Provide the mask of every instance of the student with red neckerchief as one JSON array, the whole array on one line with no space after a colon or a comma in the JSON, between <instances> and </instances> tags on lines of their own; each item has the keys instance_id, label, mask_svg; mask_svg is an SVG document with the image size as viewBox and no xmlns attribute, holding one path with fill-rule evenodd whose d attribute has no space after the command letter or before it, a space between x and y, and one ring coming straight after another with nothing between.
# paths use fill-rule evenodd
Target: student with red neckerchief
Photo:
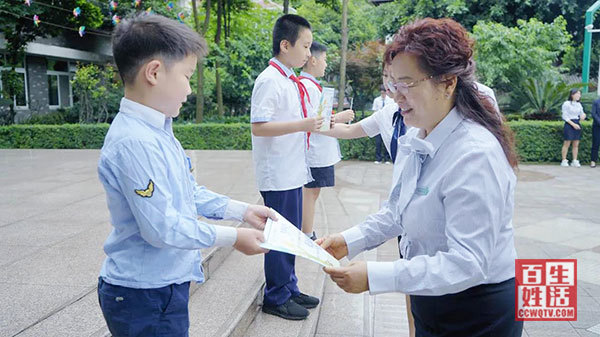
<instances>
[{"instance_id":1,"label":"student with red neckerchief","mask_svg":"<svg viewBox=\"0 0 600 337\"><path fill-rule=\"evenodd\" d=\"M331 187L335 185L334 165L341 160L341 153L337 139L317 133L311 134L310 143L307 154L308 163L314 180L304 185L303 194L303 202L302 231L314 241L317 237L313 229L315 204L322 187ZM327 65L327 47L317 42L313 42L311 46L311 56L304 66L299 78L306 88L310 99L308 115L312 117L317 116L317 110L318 110L323 89L318 79L324 76ZM336 123L345 123L354 119L354 112L351 110L346 110L333 116Z\"/></svg>"},{"instance_id":2,"label":"student with red neckerchief","mask_svg":"<svg viewBox=\"0 0 600 337\"><path fill-rule=\"evenodd\" d=\"M309 23L302 17L289 14L281 17L276 21L273 31L273 58L269 61L269 65L255 80L251 102L252 153L257 184L266 206L272 208L300 229L302 222L302 186L313 180L306 162L306 152L310 146L310 134L322 127L323 117L307 117L307 105L309 101L305 87L295 75L293 68L302 67L309 58L312 35ZM276 251L266 253L264 262L266 283L262 312L293 320L303 320L310 314L307 309L316 307L319 302L317 298L301 293L298 287L294 268L296 256Z\"/></svg>"}]
</instances>

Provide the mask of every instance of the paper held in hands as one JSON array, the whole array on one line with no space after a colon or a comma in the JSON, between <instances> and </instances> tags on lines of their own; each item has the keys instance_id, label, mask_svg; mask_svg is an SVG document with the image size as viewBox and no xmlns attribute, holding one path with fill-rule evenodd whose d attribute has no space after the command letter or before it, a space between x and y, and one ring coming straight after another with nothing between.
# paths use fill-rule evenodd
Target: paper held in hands
<instances>
[{"instance_id":1,"label":"paper held in hands","mask_svg":"<svg viewBox=\"0 0 600 337\"><path fill-rule=\"evenodd\" d=\"M274 250L299 256L328 267L340 267L340 262L318 245L281 215L277 213L278 219L276 222L268 218L264 231L265 242L259 245L264 249Z\"/></svg>"},{"instance_id":2,"label":"paper held in hands","mask_svg":"<svg viewBox=\"0 0 600 337\"><path fill-rule=\"evenodd\" d=\"M330 129L330 125L333 108L334 92L334 88L324 87L322 93L317 111L317 115L324 118L323 124L320 131L326 131Z\"/></svg>"}]
</instances>

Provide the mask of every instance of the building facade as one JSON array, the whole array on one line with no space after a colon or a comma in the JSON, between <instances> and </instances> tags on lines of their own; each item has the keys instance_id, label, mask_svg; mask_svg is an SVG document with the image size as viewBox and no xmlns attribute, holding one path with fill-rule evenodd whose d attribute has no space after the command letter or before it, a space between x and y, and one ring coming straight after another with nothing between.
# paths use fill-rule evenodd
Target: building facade
<instances>
[{"instance_id":1,"label":"building facade","mask_svg":"<svg viewBox=\"0 0 600 337\"><path fill-rule=\"evenodd\" d=\"M45 114L57 109L71 107L76 99L73 94L71 82L76 71L78 63L93 63L101 65L112 62L112 54L110 38L90 34L81 39L75 32L65 32L62 36L50 38L39 38L27 44L24 58L17 66L16 71L22 80L24 90L16 94L11 100L16 112L15 121L17 124L35 114ZM6 69L6 43L4 36L0 33L0 90L2 86L1 70ZM9 107L5 105L0 107L0 113L4 113Z\"/></svg>"}]
</instances>

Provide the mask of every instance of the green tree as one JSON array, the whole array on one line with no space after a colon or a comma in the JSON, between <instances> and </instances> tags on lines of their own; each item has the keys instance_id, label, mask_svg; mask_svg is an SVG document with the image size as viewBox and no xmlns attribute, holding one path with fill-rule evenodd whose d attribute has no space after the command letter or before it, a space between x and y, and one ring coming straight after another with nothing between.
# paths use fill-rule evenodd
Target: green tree
<instances>
[{"instance_id":1,"label":"green tree","mask_svg":"<svg viewBox=\"0 0 600 337\"><path fill-rule=\"evenodd\" d=\"M340 67L338 93L338 109L337 107L338 112L344 111L344 101L346 84L345 81L346 77L346 73L348 41L348 19L347 21L348 13L348 0L342 0L343 3L342 8L341 31L341 40L340 63Z\"/></svg>"},{"instance_id":2,"label":"green tree","mask_svg":"<svg viewBox=\"0 0 600 337\"><path fill-rule=\"evenodd\" d=\"M297 7L298 14L306 18L311 24L314 39L327 45L329 49L339 50L341 43L341 25L333 24L342 22L341 0L333 3L325 1L306 0L301 2L301 6ZM360 0L348 0L348 44L349 48L375 39L377 32L377 23L376 19L368 15L374 6L367 2Z\"/></svg>"},{"instance_id":3,"label":"green tree","mask_svg":"<svg viewBox=\"0 0 600 337\"><path fill-rule=\"evenodd\" d=\"M2 81L2 90L0 93L0 113L2 110L1 106L7 106L8 108L6 112L0 114L0 125L8 125L13 124L16 113L13 102L13 97L18 93L24 91L23 82L14 67L0 72L0 77Z\"/></svg>"},{"instance_id":4,"label":"green tree","mask_svg":"<svg viewBox=\"0 0 600 337\"><path fill-rule=\"evenodd\" d=\"M507 27L499 23L485 22L478 22L473 28L473 36L476 41L476 49L477 71L481 81L486 84L508 92L515 83L523 83L526 78L540 78L545 77L556 78L563 68L554 66L559 60L559 56L570 48L571 36L566 30L566 20L560 15L551 23L543 23L534 18L527 21L519 20L516 27Z\"/></svg>"},{"instance_id":5,"label":"green tree","mask_svg":"<svg viewBox=\"0 0 600 337\"><path fill-rule=\"evenodd\" d=\"M118 110L118 106L110 106L116 103L122 95L122 88L120 82L116 80L117 76L115 69L110 64L102 67L93 64L85 65L79 63L74 78L71 82L74 93L78 100L74 108L79 110L79 123L108 122Z\"/></svg>"},{"instance_id":6,"label":"green tree","mask_svg":"<svg viewBox=\"0 0 600 337\"><path fill-rule=\"evenodd\" d=\"M205 99L204 119L213 119L210 114L218 111L215 98L216 84L215 60L218 58L220 62L220 77L222 88L225 115L249 115L251 94L255 78L266 68L268 60L272 57L271 50L271 40L272 28L277 18L281 16L281 12L263 9L253 5L248 10L239 12L232 16L230 28L231 31L228 46L217 48L212 39L208 41L211 52L205 61L204 70L201 74L202 80L202 96L191 95L188 102L183 106L180 119L188 121L193 120L193 106L197 101L198 97ZM206 36L214 36L215 30L215 20L211 20ZM193 76L191 82L192 87L199 85L197 76ZM206 16L202 16L198 19L204 20Z\"/></svg>"},{"instance_id":7,"label":"green tree","mask_svg":"<svg viewBox=\"0 0 600 337\"><path fill-rule=\"evenodd\" d=\"M338 106L340 109L344 106L340 103L346 90L341 90L348 86L345 80L347 73L345 69L346 65L342 57L342 48L344 41L342 34L343 28L343 2L330 0L310 0L308 1L302 1L301 5L297 8L298 14L306 18L311 24L313 35L313 39L324 44L328 47L328 65L326 77L330 82L337 82L339 89ZM347 0L347 40L346 44L349 51L369 41L373 40L377 32L376 25L374 18L368 15L374 6L368 2L357 0ZM337 22L341 24L331 24Z\"/></svg>"},{"instance_id":8,"label":"green tree","mask_svg":"<svg viewBox=\"0 0 600 337\"><path fill-rule=\"evenodd\" d=\"M573 35L578 43L583 40L582 32L585 20L585 12L596 0L582 0L578 1L566 0L461 0L397 0L374 8L370 16L378 18L378 37L384 37L396 32L400 26L417 18L431 17L435 18L450 17L461 23L469 30L480 21L491 21L510 27L518 25L518 20L522 19L527 20L535 18L543 22L552 22L557 16L561 15L565 17L567 22L566 30Z\"/></svg>"},{"instance_id":9,"label":"green tree","mask_svg":"<svg viewBox=\"0 0 600 337\"><path fill-rule=\"evenodd\" d=\"M386 47L380 41L371 41L354 47L348 54L347 71L351 86L355 95L355 107L363 107L379 92L379 88L382 83L382 56Z\"/></svg>"}]
</instances>

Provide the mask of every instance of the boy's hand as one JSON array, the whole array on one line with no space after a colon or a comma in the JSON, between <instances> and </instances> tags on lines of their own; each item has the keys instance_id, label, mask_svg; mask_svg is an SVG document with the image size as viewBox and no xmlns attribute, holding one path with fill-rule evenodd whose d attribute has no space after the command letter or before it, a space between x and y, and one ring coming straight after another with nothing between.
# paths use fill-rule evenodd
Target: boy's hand
<instances>
[{"instance_id":1,"label":"boy's hand","mask_svg":"<svg viewBox=\"0 0 600 337\"><path fill-rule=\"evenodd\" d=\"M320 246L337 259L339 260L348 255L348 250L347 245L344 238L341 234L337 233L337 234L328 235L322 238L316 239L315 243Z\"/></svg>"},{"instance_id":2,"label":"boy's hand","mask_svg":"<svg viewBox=\"0 0 600 337\"><path fill-rule=\"evenodd\" d=\"M233 247L237 250L247 255L252 255L264 253L268 253L268 250L264 249L259 246L260 243L264 242L263 232L259 231L255 229L245 228L237 228L237 239Z\"/></svg>"},{"instance_id":3,"label":"boy's hand","mask_svg":"<svg viewBox=\"0 0 600 337\"><path fill-rule=\"evenodd\" d=\"M353 120L355 116L354 111L350 109L348 109L336 114L332 115L332 121L333 119L335 123L346 123Z\"/></svg>"},{"instance_id":4,"label":"boy's hand","mask_svg":"<svg viewBox=\"0 0 600 337\"><path fill-rule=\"evenodd\" d=\"M260 230L264 229L268 217L275 221L278 219L276 212L272 209L264 206L258 205L249 205L242 219L253 227Z\"/></svg>"},{"instance_id":5,"label":"boy's hand","mask_svg":"<svg viewBox=\"0 0 600 337\"><path fill-rule=\"evenodd\" d=\"M302 131L307 132L314 132L319 131L323 124L324 118L321 116L317 117L303 119L303 127Z\"/></svg>"}]
</instances>

